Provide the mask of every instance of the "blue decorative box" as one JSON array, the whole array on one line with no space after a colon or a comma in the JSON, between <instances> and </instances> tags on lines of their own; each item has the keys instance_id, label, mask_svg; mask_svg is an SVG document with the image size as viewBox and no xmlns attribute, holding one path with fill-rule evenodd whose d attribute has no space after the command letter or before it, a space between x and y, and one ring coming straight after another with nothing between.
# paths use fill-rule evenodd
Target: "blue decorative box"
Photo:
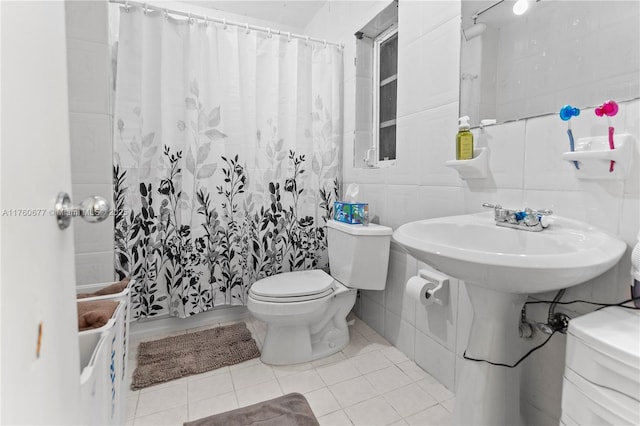
<instances>
[{"instance_id":1,"label":"blue decorative box","mask_svg":"<svg viewBox=\"0 0 640 426\"><path fill-rule=\"evenodd\" d=\"M334 202L334 220L350 224L361 224L365 221L365 217L368 216L368 204L365 203Z\"/></svg>"}]
</instances>

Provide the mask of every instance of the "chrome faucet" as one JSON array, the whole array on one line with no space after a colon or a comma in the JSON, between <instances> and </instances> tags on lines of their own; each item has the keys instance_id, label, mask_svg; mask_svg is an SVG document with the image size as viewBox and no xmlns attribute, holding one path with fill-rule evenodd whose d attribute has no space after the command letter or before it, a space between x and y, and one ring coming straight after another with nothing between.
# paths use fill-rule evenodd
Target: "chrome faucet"
<instances>
[{"instance_id":1,"label":"chrome faucet","mask_svg":"<svg viewBox=\"0 0 640 426\"><path fill-rule=\"evenodd\" d=\"M527 207L523 210L517 210L505 209L499 204L495 204L483 203L482 207L493 208L494 210L494 217L496 225L529 231L537 232L541 231L549 225L543 220L543 216L554 214L550 209L538 210L534 210Z\"/></svg>"}]
</instances>

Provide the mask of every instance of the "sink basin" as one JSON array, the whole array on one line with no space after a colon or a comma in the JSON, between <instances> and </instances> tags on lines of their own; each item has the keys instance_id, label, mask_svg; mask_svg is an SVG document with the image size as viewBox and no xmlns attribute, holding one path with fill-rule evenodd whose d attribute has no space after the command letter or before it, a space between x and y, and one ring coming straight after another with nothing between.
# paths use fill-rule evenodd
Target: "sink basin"
<instances>
[{"instance_id":1,"label":"sink basin","mask_svg":"<svg viewBox=\"0 0 640 426\"><path fill-rule=\"evenodd\" d=\"M584 282L599 275L615 265L626 250L626 244L617 238L583 222L556 216L552 217L553 223L541 232L534 232L495 226L492 212L446 217L413 222L400 226L392 237L414 257L454 277L496 290L514 293L536 293L560 289Z\"/></svg>"},{"instance_id":2,"label":"sink basin","mask_svg":"<svg viewBox=\"0 0 640 426\"><path fill-rule=\"evenodd\" d=\"M551 227L538 232L495 226L493 211L418 221L400 226L393 234L394 240L401 245L414 257L449 275L463 280L474 314L457 387L454 411L454 425L471 425L514 426L524 424L520 412L520 365L515 365L526 351L520 346L519 327L521 311L529 294L557 290L581 283L601 274L616 264L626 250L626 244L615 237L587 224L571 219L553 216Z\"/></svg>"}]
</instances>

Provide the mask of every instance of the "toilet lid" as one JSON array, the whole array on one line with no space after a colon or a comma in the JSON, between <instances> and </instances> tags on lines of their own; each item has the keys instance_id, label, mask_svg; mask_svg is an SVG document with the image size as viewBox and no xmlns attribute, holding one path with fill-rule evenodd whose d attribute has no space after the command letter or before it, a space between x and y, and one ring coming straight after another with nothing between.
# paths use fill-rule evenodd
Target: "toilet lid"
<instances>
[{"instance_id":1,"label":"toilet lid","mask_svg":"<svg viewBox=\"0 0 640 426\"><path fill-rule=\"evenodd\" d=\"M315 295L326 292L332 289L334 280L331 276L321 270L307 270L303 271L288 272L267 277L256 282L251 287L250 292L258 296L273 298L282 298L301 297Z\"/></svg>"}]
</instances>

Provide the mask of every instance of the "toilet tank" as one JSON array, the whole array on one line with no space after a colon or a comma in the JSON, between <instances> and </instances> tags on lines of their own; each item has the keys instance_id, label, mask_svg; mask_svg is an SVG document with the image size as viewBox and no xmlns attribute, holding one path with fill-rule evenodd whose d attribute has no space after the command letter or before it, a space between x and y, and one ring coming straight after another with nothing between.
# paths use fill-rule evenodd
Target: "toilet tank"
<instances>
[{"instance_id":1,"label":"toilet tank","mask_svg":"<svg viewBox=\"0 0 640 426\"><path fill-rule=\"evenodd\" d=\"M385 289L389 257L390 242L393 230L389 227L373 224L367 226L350 224L329 220L327 223L330 272L333 278L351 288L371 290L381 290Z\"/></svg>"}]
</instances>

